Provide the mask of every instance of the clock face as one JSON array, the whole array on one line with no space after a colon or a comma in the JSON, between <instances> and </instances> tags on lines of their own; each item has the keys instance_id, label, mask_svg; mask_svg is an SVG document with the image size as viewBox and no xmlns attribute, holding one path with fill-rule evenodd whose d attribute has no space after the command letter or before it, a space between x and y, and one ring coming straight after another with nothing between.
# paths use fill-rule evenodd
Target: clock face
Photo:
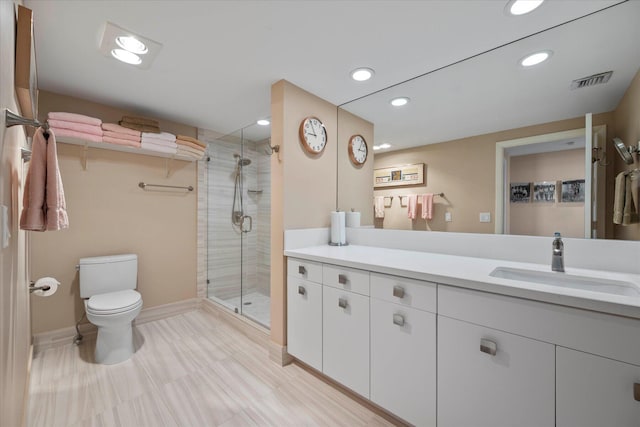
<instances>
[{"instance_id":1,"label":"clock face","mask_svg":"<svg viewBox=\"0 0 640 427\"><path fill-rule=\"evenodd\" d=\"M317 117L307 117L302 122L299 130L301 142L306 151L312 154L317 154L323 151L327 142L327 133L324 125Z\"/></svg>"},{"instance_id":2,"label":"clock face","mask_svg":"<svg viewBox=\"0 0 640 427\"><path fill-rule=\"evenodd\" d=\"M368 155L368 148L365 139L360 135L355 135L350 138L348 149L350 159L352 163L359 166L365 163Z\"/></svg>"}]
</instances>

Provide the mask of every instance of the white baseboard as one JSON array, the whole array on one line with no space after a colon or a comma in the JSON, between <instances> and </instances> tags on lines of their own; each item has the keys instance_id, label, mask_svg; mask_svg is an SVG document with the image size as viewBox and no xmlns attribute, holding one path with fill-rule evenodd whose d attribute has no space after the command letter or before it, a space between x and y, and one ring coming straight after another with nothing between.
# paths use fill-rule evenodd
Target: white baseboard
<instances>
[{"instance_id":1,"label":"white baseboard","mask_svg":"<svg viewBox=\"0 0 640 427\"><path fill-rule=\"evenodd\" d=\"M143 309L133 323L135 325L139 325L144 323L174 316L195 310L201 307L201 300L198 298L195 298ZM38 353L46 349L71 343L77 332L74 326L45 332L33 336L34 353ZM83 323L79 325L80 333L86 338L96 334L98 329L92 323Z\"/></svg>"}]
</instances>

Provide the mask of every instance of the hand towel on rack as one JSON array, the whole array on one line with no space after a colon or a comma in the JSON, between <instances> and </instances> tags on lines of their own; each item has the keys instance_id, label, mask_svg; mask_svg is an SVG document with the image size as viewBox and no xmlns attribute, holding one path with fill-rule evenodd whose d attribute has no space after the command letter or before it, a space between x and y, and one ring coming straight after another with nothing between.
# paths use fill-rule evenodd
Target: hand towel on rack
<instances>
[{"instance_id":1,"label":"hand towel on rack","mask_svg":"<svg viewBox=\"0 0 640 427\"><path fill-rule=\"evenodd\" d=\"M138 144L142 141L140 136L135 136L123 133L105 130L103 134L103 139L107 137L121 139L128 140L133 142L137 142Z\"/></svg>"},{"instance_id":2,"label":"hand towel on rack","mask_svg":"<svg viewBox=\"0 0 640 427\"><path fill-rule=\"evenodd\" d=\"M426 220L431 220L433 212L433 201L434 193L427 193L420 196L422 207L422 218Z\"/></svg>"},{"instance_id":3,"label":"hand towel on rack","mask_svg":"<svg viewBox=\"0 0 640 427\"><path fill-rule=\"evenodd\" d=\"M102 120L100 119L84 115L74 113L62 112L49 112L47 115L48 119L69 121L70 122L83 123L91 125L99 126L102 124Z\"/></svg>"},{"instance_id":4,"label":"hand towel on rack","mask_svg":"<svg viewBox=\"0 0 640 427\"><path fill-rule=\"evenodd\" d=\"M204 148L206 148L206 144L198 139L182 135L177 135L176 138L177 139L179 140L191 142L191 143L196 144Z\"/></svg>"},{"instance_id":5,"label":"hand towel on rack","mask_svg":"<svg viewBox=\"0 0 640 427\"><path fill-rule=\"evenodd\" d=\"M175 142L176 138L176 135L167 132L153 133L146 132L142 132L142 140L149 139L153 139L166 140L171 142Z\"/></svg>"},{"instance_id":6,"label":"hand towel on rack","mask_svg":"<svg viewBox=\"0 0 640 427\"><path fill-rule=\"evenodd\" d=\"M374 214L375 218L384 218L385 214L384 209L385 209L384 204L384 196L376 196L374 199Z\"/></svg>"},{"instance_id":7,"label":"hand towel on rack","mask_svg":"<svg viewBox=\"0 0 640 427\"><path fill-rule=\"evenodd\" d=\"M44 138L43 128L38 128L34 135L32 146L32 155L27 175L23 197L23 208L20 218L20 229L38 231L65 229L69 226L63 187L57 160L57 149L55 135L55 131L49 128L49 138Z\"/></svg>"},{"instance_id":8,"label":"hand towel on rack","mask_svg":"<svg viewBox=\"0 0 640 427\"><path fill-rule=\"evenodd\" d=\"M50 127L62 129L68 129L76 131L102 136L103 135L103 131L101 126L92 125L84 123L73 122L62 120L48 119L47 121Z\"/></svg>"},{"instance_id":9,"label":"hand towel on rack","mask_svg":"<svg viewBox=\"0 0 640 427\"><path fill-rule=\"evenodd\" d=\"M417 202L418 196L414 194L407 196L407 208L408 218L414 220L412 219L416 219L417 215Z\"/></svg>"},{"instance_id":10,"label":"hand towel on rack","mask_svg":"<svg viewBox=\"0 0 640 427\"><path fill-rule=\"evenodd\" d=\"M103 135L103 140L106 144L107 143L125 146L129 146L137 148L141 148L141 143L138 141L134 141L127 139L114 137L105 135L104 137Z\"/></svg>"},{"instance_id":11,"label":"hand towel on rack","mask_svg":"<svg viewBox=\"0 0 640 427\"><path fill-rule=\"evenodd\" d=\"M101 128L105 131L110 131L125 134L136 137L141 138L141 131L136 130L132 129L113 123L103 123Z\"/></svg>"},{"instance_id":12,"label":"hand towel on rack","mask_svg":"<svg viewBox=\"0 0 640 427\"><path fill-rule=\"evenodd\" d=\"M633 199L633 185L631 179L630 171L623 171L616 176L614 198L614 211L613 220L614 224L627 225L637 223L639 219L638 216L637 208Z\"/></svg>"},{"instance_id":13,"label":"hand towel on rack","mask_svg":"<svg viewBox=\"0 0 640 427\"><path fill-rule=\"evenodd\" d=\"M58 137L69 137L81 139L90 141L95 142L103 142L102 136L100 136L83 132L80 132L69 129L56 128L51 126L50 129L55 131L55 132Z\"/></svg>"}]
</instances>

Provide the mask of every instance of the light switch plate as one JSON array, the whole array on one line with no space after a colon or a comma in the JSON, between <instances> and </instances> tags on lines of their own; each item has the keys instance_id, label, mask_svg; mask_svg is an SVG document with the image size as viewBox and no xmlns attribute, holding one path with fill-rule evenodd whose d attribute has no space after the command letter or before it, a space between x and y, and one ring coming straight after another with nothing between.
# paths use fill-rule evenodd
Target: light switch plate
<instances>
[{"instance_id":1,"label":"light switch plate","mask_svg":"<svg viewBox=\"0 0 640 427\"><path fill-rule=\"evenodd\" d=\"M451 212L445 212L445 221L448 222L452 222L452 216Z\"/></svg>"},{"instance_id":2,"label":"light switch plate","mask_svg":"<svg viewBox=\"0 0 640 427\"><path fill-rule=\"evenodd\" d=\"M481 212L479 215L479 221L482 223L490 223L491 221L491 217L490 212Z\"/></svg>"}]
</instances>

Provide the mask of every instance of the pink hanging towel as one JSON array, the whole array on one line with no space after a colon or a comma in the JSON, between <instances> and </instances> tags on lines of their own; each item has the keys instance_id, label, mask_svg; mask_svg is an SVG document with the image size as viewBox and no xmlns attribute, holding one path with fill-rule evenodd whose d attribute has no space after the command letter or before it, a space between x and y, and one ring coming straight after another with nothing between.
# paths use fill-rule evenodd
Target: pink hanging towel
<instances>
[{"instance_id":1,"label":"pink hanging towel","mask_svg":"<svg viewBox=\"0 0 640 427\"><path fill-rule=\"evenodd\" d=\"M69 228L69 223L66 208L66 203L62 181L58 163L56 141L54 132L50 128L47 146L47 165L45 198L46 204L46 228L49 232Z\"/></svg>"},{"instance_id":2,"label":"pink hanging towel","mask_svg":"<svg viewBox=\"0 0 640 427\"><path fill-rule=\"evenodd\" d=\"M428 193L421 196L422 212L422 218L426 220L431 220L433 215L433 201L434 193Z\"/></svg>"},{"instance_id":3,"label":"pink hanging towel","mask_svg":"<svg viewBox=\"0 0 640 427\"><path fill-rule=\"evenodd\" d=\"M417 215L417 202L418 196L414 194L415 195L411 195L407 196L407 204L408 208L407 210L409 219L416 219Z\"/></svg>"}]
</instances>

